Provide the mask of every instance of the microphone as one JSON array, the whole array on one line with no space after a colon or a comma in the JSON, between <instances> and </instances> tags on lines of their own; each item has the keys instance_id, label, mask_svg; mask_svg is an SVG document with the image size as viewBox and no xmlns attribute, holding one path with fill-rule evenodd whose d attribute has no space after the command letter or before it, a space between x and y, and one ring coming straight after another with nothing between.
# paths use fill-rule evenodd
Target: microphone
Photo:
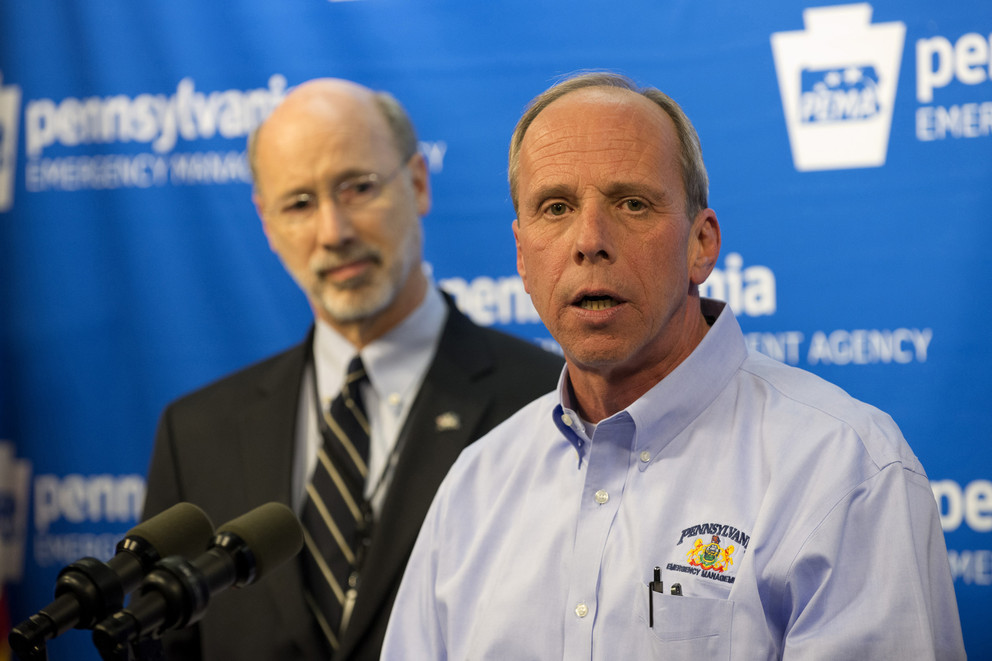
<instances>
[{"instance_id":1,"label":"microphone","mask_svg":"<svg viewBox=\"0 0 992 661\"><path fill-rule=\"evenodd\" d=\"M297 554L303 546L303 529L295 514L282 503L269 502L219 527L206 552L191 561L175 556L165 558L147 575L127 607L106 618L93 628L93 641L104 658L111 658L142 638L185 627L199 620L205 612L211 596L231 586L241 587L251 584Z\"/></svg>"},{"instance_id":2,"label":"microphone","mask_svg":"<svg viewBox=\"0 0 992 661\"><path fill-rule=\"evenodd\" d=\"M46 641L64 633L73 627L81 629L89 628L123 606L124 597L135 589L161 558L177 554L193 555L200 552L209 541L214 528L208 516L198 506L182 502L133 527L116 546L116 555L106 563L87 556L62 569L57 578L54 601L13 629L8 638L12 650L23 659L36 658L44 653Z\"/></svg>"}]
</instances>

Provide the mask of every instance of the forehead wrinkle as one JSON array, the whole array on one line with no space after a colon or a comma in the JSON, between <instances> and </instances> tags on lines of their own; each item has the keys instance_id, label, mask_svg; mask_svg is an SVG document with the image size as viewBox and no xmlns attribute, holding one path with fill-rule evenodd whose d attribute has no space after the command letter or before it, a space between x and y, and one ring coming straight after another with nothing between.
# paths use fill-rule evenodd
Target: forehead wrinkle
<instances>
[{"instance_id":1,"label":"forehead wrinkle","mask_svg":"<svg viewBox=\"0 0 992 661\"><path fill-rule=\"evenodd\" d=\"M570 93L551 103L534 121L521 141L519 179L521 202L536 204L552 195L573 198L596 189L602 195L640 194L661 207L683 206L680 152L674 122L651 101L633 93L593 88Z\"/></svg>"},{"instance_id":2,"label":"forehead wrinkle","mask_svg":"<svg viewBox=\"0 0 992 661\"><path fill-rule=\"evenodd\" d=\"M602 144L603 140L575 138L559 141L550 141L536 145L525 153L522 162L532 175L537 176L549 171L575 172L582 168L620 167L624 170L632 170L654 164L650 150L644 148L644 144L628 135L620 134L608 139L607 144Z\"/></svg>"},{"instance_id":3,"label":"forehead wrinkle","mask_svg":"<svg viewBox=\"0 0 992 661\"><path fill-rule=\"evenodd\" d=\"M684 206L679 155L672 145L673 138L666 133L665 118L655 116L660 122L651 121L647 126L637 123L634 111L615 118L612 106L607 114L615 121L599 121L591 126L567 123L554 130L538 127L528 151L522 151L522 156L530 157L526 167L521 168L521 195L530 201L533 196L540 194L535 200L548 199L548 192L560 191L566 193L563 197L581 196L584 190L594 189L609 200L631 195L640 195L659 208L675 210ZM528 194L526 177L534 189Z\"/></svg>"},{"instance_id":4,"label":"forehead wrinkle","mask_svg":"<svg viewBox=\"0 0 992 661\"><path fill-rule=\"evenodd\" d=\"M678 166L665 154L660 154L649 146L626 132L609 131L617 134L608 139L608 144L604 145L588 140L588 146L552 141L537 145L526 153L524 172L528 173L530 181L539 186L542 197L547 197L549 192L566 190L565 181L575 181L583 177L590 168L596 170L597 188L611 195L643 192L646 186L658 196L665 196L659 185L660 176L659 165L667 160L672 166Z\"/></svg>"}]
</instances>

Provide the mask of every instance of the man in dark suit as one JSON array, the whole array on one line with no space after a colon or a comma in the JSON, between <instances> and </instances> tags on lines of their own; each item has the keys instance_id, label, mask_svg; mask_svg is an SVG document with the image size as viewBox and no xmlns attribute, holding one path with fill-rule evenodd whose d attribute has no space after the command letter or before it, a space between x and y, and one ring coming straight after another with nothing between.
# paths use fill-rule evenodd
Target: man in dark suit
<instances>
[{"instance_id":1,"label":"man in dark suit","mask_svg":"<svg viewBox=\"0 0 992 661\"><path fill-rule=\"evenodd\" d=\"M282 501L302 513L314 500L310 480L330 453L322 454L329 403L342 391L347 364L358 355L368 377L359 394L370 425L367 469L358 499L373 523L363 531L364 550L338 594L346 615L338 620L324 617L310 594L314 578L305 569L305 554L317 555L311 536L300 558L277 569L257 585L216 595L199 625L165 637L168 656L175 659L377 659L391 607L412 546L436 488L461 450L532 399L554 387L563 360L526 342L472 324L435 287L421 265L421 218L431 207L427 168L406 113L392 97L342 80L320 79L295 87L254 134L248 149L254 178L254 200L270 245L306 294L315 315L315 325L302 344L176 401L163 412L149 473L145 515L150 516L181 500L196 503L219 525L267 501Z\"/></svg>"}]
</instances>

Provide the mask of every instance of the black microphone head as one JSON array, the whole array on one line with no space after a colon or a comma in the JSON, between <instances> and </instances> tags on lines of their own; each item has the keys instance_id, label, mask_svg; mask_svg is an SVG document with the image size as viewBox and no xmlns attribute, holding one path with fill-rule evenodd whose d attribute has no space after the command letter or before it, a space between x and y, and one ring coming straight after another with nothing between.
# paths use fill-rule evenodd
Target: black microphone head
<instances>
[{"instance_id":1,"label":"black microphone head","mask_svg":"<svg viewBox=\"0 0 992 661\"><path fill-rule=\"evenodd\" d=\"M254 580L260 579L277 566L293 557L301 550L303 543L303 527L294 512L282 503L272 502L260 506L241 516L219 527L215 539L227 535L233 535L240 539L250 552L254 560Z\"/></svg>"},{"instance_id":2,"label":"black microphone head","mask_svg":"<svg viewBox=\"0 0 992 661\"><path fill-rule=\"evenodd\" d=\"M214 532L212 522L206 513L198 506L185 502L181 502L137 525L128 532L125 539L132 538L139 538L156 551L159 557L178 555L186 557L195 557L205 550Z\"/></svg>"}]
</instances>

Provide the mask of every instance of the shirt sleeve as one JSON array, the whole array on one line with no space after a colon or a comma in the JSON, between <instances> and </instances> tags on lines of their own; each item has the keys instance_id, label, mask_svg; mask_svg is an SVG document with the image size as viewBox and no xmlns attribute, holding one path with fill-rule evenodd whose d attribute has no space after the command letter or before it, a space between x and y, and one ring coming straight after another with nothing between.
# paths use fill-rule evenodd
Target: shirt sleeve
<instances>
[{"instance_id":1,"label":"shirt sleeve","mask_svg":"<svg viewBox=\"0 0 992 661\"><path fill-rule=\"evenodd\" d=\"M435 542L439 535L441 500L441 492L439 492L426 516L405 571L391 614L380 659L384 661L404 661L410 659L441 661L447 659L447 654L435 590L437 574L437 557Z\"/></svg>"},{"instance_id":2,"label":"shirt sleeve","mask_svg":"<svg viewBox=\"0 0 992 661\"><path fill-rule=\"evenodd\" d=\"M784 652L784 659L826 659L855 658L892 659L965 659L965 654L946 548L933 495L926 476L907 470L902 464L893 462L843 496L802 546L789 573L787 594L791 602Z\"/></svg>"}]
</instances>

